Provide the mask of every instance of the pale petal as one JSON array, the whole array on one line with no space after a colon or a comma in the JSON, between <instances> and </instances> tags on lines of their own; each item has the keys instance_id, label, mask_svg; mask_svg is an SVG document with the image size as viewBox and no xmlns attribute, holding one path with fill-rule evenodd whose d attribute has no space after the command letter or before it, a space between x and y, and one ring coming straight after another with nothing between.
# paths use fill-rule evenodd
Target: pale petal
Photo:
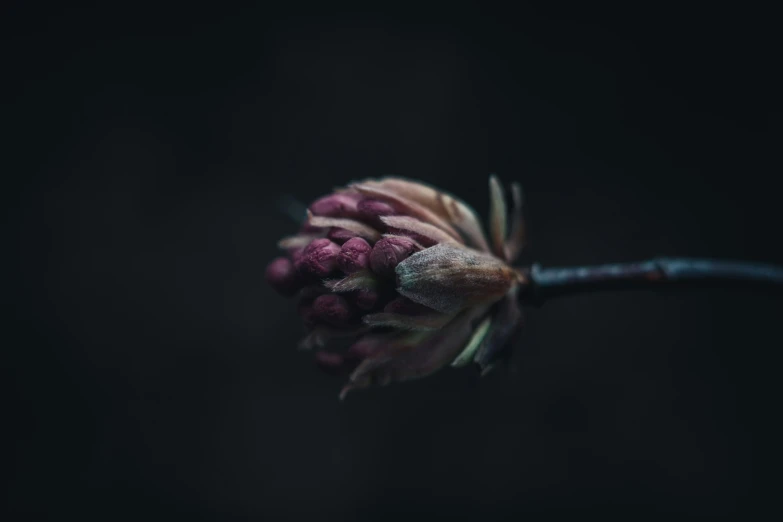
<instances>
[{"instance_id":1,"label":"pale petal","mask_svg":"<svg viewBox=\"0 0 783 522\"><path fill-rule=\"evenodd\" d=\"M351 375L349 385L344 388L341 394L342 399L350 389L366 387L373 384L381 385L425 377L448 365L463 349L473 331L473 321L485 313L488 307L482 306L463 311L443 328L407 345L388 350L383 350L379 353L364 360Z\"/></svg>"},{"instance_id":2,"label":"pale petal","mask_svg":"<svg viewBox=\"0 0 783 522\"><path fill-rule=\"evenodd\" d=\"M492 327L475 355L474 360L482 369L486 373L497 361L510 352L510 342L521 326L523 316L517 301L518 287L514 287L498 304L493 319Z\"/></svg>"},{"instance_id":3,"label":"pale petal","mask_svg":"<svg viewBox=\"0 0 783 522\"><path fill-rule=\"evenodd\" d=\"M406 198L428 208L454 226L462 235L469 246L485 251L490 251L479 219L474 210L464 202L452 194L437 189L424 183L398 178L383 178L378 183L382 186L388 188Z\"/></svg>"},{"instance_id":4,"label":"pale petal","mask_svg":"<svg viewBox=\"0 0 783 522\"><path fill-rule=\"evenodd\" d=\"M489 178L490 196L490 233L493 252L502 259L506 259L505 247L506 233L507 214L504 191L497 177L493 175Z\"/></svg>"},{"instance_id":5,"label":"pale petal","mask_svg":"<svg viewBox=\"0 0 783 522\"><path fill-rule=\"evenodd\" d=\"M307 211L307 223L313 226L320 227L337 227L345 229L355 233L359 236L369 241L374 242L381 238L381 234L377 230L361 222L347 218L339 218L316 216Z\"/></svg>"},{"instance_id":6,"label":"pale petal","mask_svg":"<svg viewBox=\"0 0 783 522\"><path fill-rule=\"evenodd\" d=\"M525 230L523 212L523 198L521 185L513 182L511 186L513 203L514 203L511 220L511 230L506 241L506 257L509 262L515 261L524 247L525 243Z\"/></svg>"},{"instance_id":7,"label":"pale petal","mask_svg":"<svg viewBox=\"0 0 783 522\"><path fill-rule=\"evenodd\" d=\"M481 346L489 330L492 323L492 319L489 317L483 320L473 333L468 343L460 354L451 364L451 366L458 367L464 366L472 362L476 352Z\"/></svg>"},{"instance_id":8,"label":"pale petal","mask_svg":"<svg viewBox=\"0 0 783 522\"><path fill-rule=\"evenodd\" d=\"M382 216L381 219L383 223L390 227L414 233L420 236L426 237L436 243L460 244L449 235L438 228L428 223L423 222L415 218L407 216Z\"/></svg>"},{"instance_id":9,"label":"pale petal","mask_svg":"<svg viewBox=\"0 0 783 522\"><path fill-rule=\"evenodd\" d=\"M300 235L289 236L280 240L277 245L281 249L286 250L298 248L303 248L310 244L314 240L324 237L324 234L298 234Z\"/></svg>"},{"instance_id":10,"label":"pale petal","mask_svg":"<svg viewBox=\"0 0 783 522\"><path fill-rule=\"evenodd\" d=\"M365 315L362 319L365 324L372 327L389 327L407 330L436 330L441 328L447 324L454 316L434 312L430 314L416 316L396 313L389 313L385 312Z\"/></svg>"},{"instance_id":11,"label":"pale petal","mask_svg":"<svg viewBox=\"0 0 783 522\"><path fill-rule=\"evenodd\" d=\"M337 279L325 281L324 285L333 292L340 293L361 290L367 290L377 288L377 280L373 274L367 270L358 272L354 273L342 279Z\"/></svg>"},{"instance_id":12,"label":"pale petal","mask_svg":"<svg viewBox=\"0 0 783 522\"><path fill-rule=\"evenodd\" d=\"M402 214L410 215L439 228L448 234L456 241L461 241L460 235L449 223L427 207L396 193L391 190L380 185L378 182L369 181L352 185L353 188L364 194L389 203L394 207Z\"/></svg>"},{"instance_id":13,"label":"pale petal","mask_svg":"<svg viewBox=\"0 0 783 522\"><path fill-rule=\"evenodd\" d=\"M503 297L519 277L516 271L494 256L472 249L445 244L439 244L422 251L415 253L396 266L399 293L415 302L429 307L443 313L453 314L470 305L492 303Z\"/></svg>"}]
</instances>

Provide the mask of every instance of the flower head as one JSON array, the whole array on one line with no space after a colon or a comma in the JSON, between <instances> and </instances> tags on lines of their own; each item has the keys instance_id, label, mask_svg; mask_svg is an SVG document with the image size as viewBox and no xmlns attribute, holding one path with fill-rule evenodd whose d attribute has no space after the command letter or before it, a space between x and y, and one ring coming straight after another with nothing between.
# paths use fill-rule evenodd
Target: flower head
<instances>
[{"instance_id":1,"label":"flower head","mask_svg":"<svg viewBox=\"0 0 783 522\"><path fill-rule=\"evenodd\" d=\"M522 249L524 238L520 186L512 184L514 207L509 232L504 192L496 177L490 177L491 214L488 239L473 209L456 197L422 183L398 178L384 178L353 183L311 203L299 233L281 240L279 245L288 255L273 260L266 269L266 279L272 287L285 296L298 295L299 312L309 332L299 345L305 349L316 349L316 362L327 371L350 374L340 396L344 397L349 390L427 376L448 365L461 366L475 361L485 372L503 356L522 319L515 297L525 276L510 266ZM341 353L326 346L339 338L353 343Z\"/></svg>"}]
</instances>

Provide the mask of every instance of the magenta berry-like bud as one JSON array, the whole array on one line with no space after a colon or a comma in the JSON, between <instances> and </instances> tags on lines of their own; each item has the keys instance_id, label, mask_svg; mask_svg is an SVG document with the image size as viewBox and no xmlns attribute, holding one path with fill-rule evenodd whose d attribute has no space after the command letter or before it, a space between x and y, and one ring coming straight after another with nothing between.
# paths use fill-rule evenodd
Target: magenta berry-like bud
<instances>
[{"instance_id":1,"label":"magenta berry-like bud","mask_svg":"<svg viewBox=\"0 0 783 522\"><path fill-rule=\"evenodd\" d=\"M341 245L352 238L358 237L356 233L342 228L336 227L332 227L327 235L328 239L329 239L338 244Z\"/></svg>"},{"instance_id":2,"label":"magenta berry-like bud","mask_svg":"<svg viewBox=\"0 0 783 522\"><path fill-rule=\"evenodd\" d=\"M353 313L350 305L344 297L334 294L325 294L318 297L313 301L312 308L314 317L320 322L336 327L340 327L348 325L353 316Z\"/></svg>"},{"instance_id":3,"label":"magenta berry-like bud","mask_svg":"<svg viewBox=\"0 0 783 522\"><path fill-rule=\"evenodd\" d=\"M394 275L395 267L401 262L412 254L416 250L416 246L413 240L403 237L385 237L376 243L370 255L370 265L373 271L379 275L389 277Z\"/></svg>"},{"instance_id":4,"label":"magenta berry-like bud","mask_svg":"<svg viewBox=\"0 0 783 522\"><path fill-rule=\"evenodd\" d=\"M268 264L265 275L267 283L278 292L285 296L292 296L301 286L299 278L293 263L287 257L278 257Z\"/></svg>"},{"instance_id":5,"label":"magenta berry-like bud","mask_svg":"<svg viewBox=\"0 0 783 522\"><path fill-rule=\"evenodd\" d=\"M322 370L328 373L336 374L341 373L345 365L344 357L339 353L324 351L323 350L315 353L315 361L317 366Z\"/></svg>"},{"instance_id":6,"label":"magenta berry-like bud","mask_svg":"<svg viewBox=\"0 0 783 522\"><path fill-rule=\"evenodd\" d=\"M320 238L312 241L304 250L297 260L296 265L297 270L304 274L319 277L324 277L329 275L336 267L336 259L340 251L340 246L325 238Z\"/></svg>"},{"instance_id":7,"label":"magenta berry-like bud","mask_svg":"<svg viewBox=\"0 0 783 522\"><path fill-rule=\"evenodd\" d=\"M351 218L358 217L358 211L357 207L360 200L360 196L352 194L337 193L326 196L319 199L312 203L309 208L314 215L321 216L332 217Z\"/></svg>"},{"instance_id":8,"label":"magenta berry-like bud","mask_svg":"<svg viewBox=\"0 0 783 522\"><path fill-rule=\"evenodd\" d=\"M356 306L362 310L366 311L370 310L374 308L378 302L379 298L379 294L376 290L368 289L363 289L356 292L355 301Z\"/></svg>"},{"instance_id":9,"label":"magenta berry-like bud","mask_svg":"<svg viewBox=\"0 0 783 522\"><path fill-rule=\"evenodd\" d=\"M370 255L372 248L367 241L361 238L355 237L344 243L337 258L337 264L338 268L347 274L350 274L368 268L370 261Z\"/></svg>"},{"instance_id":10,"label":"magenta berry-like bud","mask_svg":"<svg viewBox=\"0 0 783 522\"><path fill-rule=\"evenodd\" d=\"M371 199L360 200L357 206L357 210L360 217L364 220L375 225L382 225L381 217L386 216L397 215L397 213L392 206L382 201Z\"/></svg>"}]
</instances>

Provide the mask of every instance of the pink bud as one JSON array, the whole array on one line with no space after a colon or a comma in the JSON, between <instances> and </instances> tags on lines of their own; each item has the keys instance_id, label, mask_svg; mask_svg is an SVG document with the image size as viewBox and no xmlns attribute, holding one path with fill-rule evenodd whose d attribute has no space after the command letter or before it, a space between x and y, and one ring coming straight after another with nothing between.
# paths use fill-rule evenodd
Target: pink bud
<instances>
[{"instance_id":1,"label":"pink bud","mask_svg":"<svg viewBox=\"0 0 783 522\"><path fill-rule=\"evenodd\" d=\"M326 294L318 297L313 301L313 314L319 321L334 326L339 327L346 326L350 321L353 315L352 311L348 302L341 296L334 294Z\"/></svg>"},{"instance_id":2,"label":"pink bud","mask_svg":"<svg viewBox=\"0 0 783 522\"><path fill-rule=\"evenodd\" d=\"M288 251L290 257L295 267L296 267L300 260L304 251L304 248L293 248Z\"/></svg>"},{"instance_id":3,"label":"pink bud","mask_svg":"<svg viewBox=\"0 0 783 522\"><path fill-rule=\"evenodd\" d=\"M295 262L296 269L303 274L318 277L324 277L330 274L336 267L336 258L340 251L340 247L328 239L324 238L320 238L312 241L304 250L299 258Z\"/></svg>"},{"instance_id":4,"label":"pink bud","mask_svg":"<svg viewBox=\"0 0 783 522\"><path fill-rule=\"evenodd\" d=\"M357 210L361 219L374 225L383 227L383 223L380 219L381 216L396 215L397 213L393 207L386 203L378 200L368 199L364 199L358 203Z\"/></svg>"},{"instance_id":5,"label":"pink bud","mask_svg":"<svg viewBox=\"0 0 783 522\"><path fill-rule=\"evenodd\" d=\"M344 243L337 258L337 264L338 268L347 274L350 274L365 269L369 266L370 255L372 248L367 241L361 238L355 237Z\"/></svg>"},{"instance_id":6,"label":"pink bud","mask_svg":"<svg viewBox=\"0 0 783 522\"><path fill-rule=\"evenodd\" d=\"M278 257L268 264L265 274L267 283L282 295L289 296L293 295L301 286L300 280L294 267L292 262L288 258L282 257Z\"/></svg>"},{"instance_id":7,"label":"pink bud","mask_svg":"<svg viewBox=\"0 0 783 522\"><path fill-rule=\"evenodd\" d=\"M321 198L312 203L309 208L312 213L317 216L352 218L358 217L357 205L362 197L356 194L336 193Z\"/></svg>"},{"instance_id":8,"label":"pink bud","mask_svg":"<svg viewBox=\"0 0 783 522\"><path fill-rule=\"evenodd\" d=\"M348 230L342 228L336 227L332 227L327 235L328 238L334 242L340 245L344 244L347 241L357 236L357 234Z\"/></svg>"},{"instance_id":9,"label":"pink bud","mask_svg":"<svg viewBox=\"0 0 783 522\"><path fill-rule=\"evenodd\" d=\"M363 289L356 292L355 301L356 306L362 310L367 311L373 309L378 301L379 295L377 291L368 289Z\"/></svg>"},{"instance_id":10,"label":"pink bud","mask_svg":"<svg viewBox=\"0 0 783 522\"><path fill-rule=\"evenodd\" d=\"M325 372L335 374L339 373L343 370L345 361L342 355L334 352L320 351L315 353L315 361L317 366Z\"/></svg>"},{"instance_id":11,"label":"pink bud","mask_svg":"<svg viewBox=\"0 0 783 522\"><path fill-rule=\"evenodd\" d=\"M414 241L403 237L385 237L378 241L375 245L370 255L370 265L374 273L383 276L393 276L397 265L413 253L416 249Z\"/></svg>"}]
</instances>

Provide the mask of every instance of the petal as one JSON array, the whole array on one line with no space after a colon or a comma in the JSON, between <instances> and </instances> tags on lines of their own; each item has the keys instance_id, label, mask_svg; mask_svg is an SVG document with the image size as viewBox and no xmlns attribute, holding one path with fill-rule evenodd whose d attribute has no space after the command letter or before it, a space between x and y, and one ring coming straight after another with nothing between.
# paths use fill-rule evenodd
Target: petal
<instances>
[{"instance_id":1,"label":"petal","mask_svg":"<svg viewBox=\"0 0 783 522\"><path fill-rule=\"evenodd\" d=\"M521 185L513 182L511 186L513 203L514 203L511 220L511 230L506 241L506 258L510 263L517 259L525 244L525 230L523 214L523 198Z\"/></svg>"},{"instance_id":2,"label":"petal","mask_svg":"<svg viewBox=\"0 0 783 522\"><path fill-rule=\"evenodd\" d=\"M434 244L439 243L460 244L449 235L438 228L428 223L423 222L415 218L407 216L382 216L381 221L389 227L405 231L411 232L420 236L430 239Z\"/></svg>"},{"instance_id":3,"label":"petal","mask_svg":"<svg viewBox=\"0 0 783 522\"><path fill-rule=\"evenodd\" d=\"M291 236L281 239L278 243L278 247L283 250L295 249L298 248L303 248L310 244L314 240L325 236L322 234L299 234L297 235Z\"/></svg>"},{"instance_id":4,"label":"petal","mask_svg":"<svg viewBox=\"0 0 783 522\"><path fill-rule=\"evenodd\" d=\"M490 233L493 252L502 259L506 259L505 247L507 214L504 191L497 177L493 175L489 178L490 196Z\"/></svg>"},{"instance_id":5,"label":"petal","mask_svg":"<svg viewBox=\"0 0 783 522\"><path fill-rule=\"evenodd\" d=\"M385 312L365 315L362 319L364 323L371 327L389 327L407 330L438 330L447 324L454 317L446 314L441 314L433 311L431 314L413 316L411 315Z\"/></svg>"},{"instance_id":6,"label":"petal","mask_svg":"<svg viewBox=\"0 0 783 522\"><path fill-rule=\"evenodd\" d=\"M416 182L400 178L383 178L378 183L382 186L389 189L407 199L430 209L449 223L460 232L469 246L485 251L489 250L480 220L472 208L464 202L450 193L438 190L433 187L420 182Z\"/></svg>"},{"instance_id":7,"label":"petal","mask_svg":"<svg viewBox=\"0 0 783 522\"><path fill-rule=\"evenodd\" d=\"M368 181L352 185L352 187L364 194L376 199L389 203L400 213L414 217L431 224L439 228L448 234L455 240L461 242L460 235L449 223L427 207L406 198L382 186L378 182Z\"/></svg>"},{"instance_id":8,"label":"petal","mask_svg":"<svg viewBox=\"0 0 783 522\"><path fill-rule=\"evenodd\" d=\"M350 382L341 393L341 399L352 389L364 388L373 384L382 385L424 377L437 371L450 363L459 354L472 334L473 328L472 322L486 312L488 307L482 306L463 311L443 328L431 334L420 332L412 332L421 336L417 339L416 337L409 338L407 343L380 350L363 360L350 376Z\"/></svg>"},{"instance_id":9,"label":"petal","mask_svg":"<svg viewBox=\"0 0 783 522\"><path fill-rule=\"evenodd\" d=\"M397 265L396 270L399 293L415 302L422 304L443 313L453 314L470 305L492 303L503 297L519 277L516 271L492 255L471 249L444 244L439 244L422 251L415 253Z\"/></svg>"},{"instance_id":10,"label":"petal","mask_svg":"<svg viewBox=\"0 0 783 522\"><path fill-rule=\"evenodd\" d=\"M491 329L475 355L474 360L482 369L483 373L488 372L499 359L509 354L510 342L519 330L522 324L522 313L517 301L518 288L514 287L498 304L497 310L494 315Z\"/></svg>"},{"instance_id":11,"label":"petal","mask_svg":"<svg viewBox=\"0 0 783 522\"><path fill-rule=\"evenodd\" d=\"M368 290L376 288L377 284L377 280L373 274L368 269L353 273L342 279L337 279L325 281L324 285L333 292L340 293L361 290Z\"/></svg>"},{"instance_id":12,"label":"petal","mask_svg":"<svg viewBox=\"0 0 783 522\"><path fill-rule=\"evenodd\" d=\"M491 317L488 317L483 320L473 333L470 339L461 353L450 365L456 367L461 367L466 365L473 361L476 351L480 348L483 343L492 323Z\"/></svg>"},{"instance_id":13,"label":"petal","mask_svg":"<svg viewBox=\"0 0 783 522\"><path fill-rule=\"evenodd\" d=\"M345 229L355 233L356 235L365 239L371 242L377 241L381 236L379 232L373 228L361 222L347 218L340 218L317 216L308 211L307 216L308 224L318 227L336 227Z\"/></svg>"}]
</instances>

